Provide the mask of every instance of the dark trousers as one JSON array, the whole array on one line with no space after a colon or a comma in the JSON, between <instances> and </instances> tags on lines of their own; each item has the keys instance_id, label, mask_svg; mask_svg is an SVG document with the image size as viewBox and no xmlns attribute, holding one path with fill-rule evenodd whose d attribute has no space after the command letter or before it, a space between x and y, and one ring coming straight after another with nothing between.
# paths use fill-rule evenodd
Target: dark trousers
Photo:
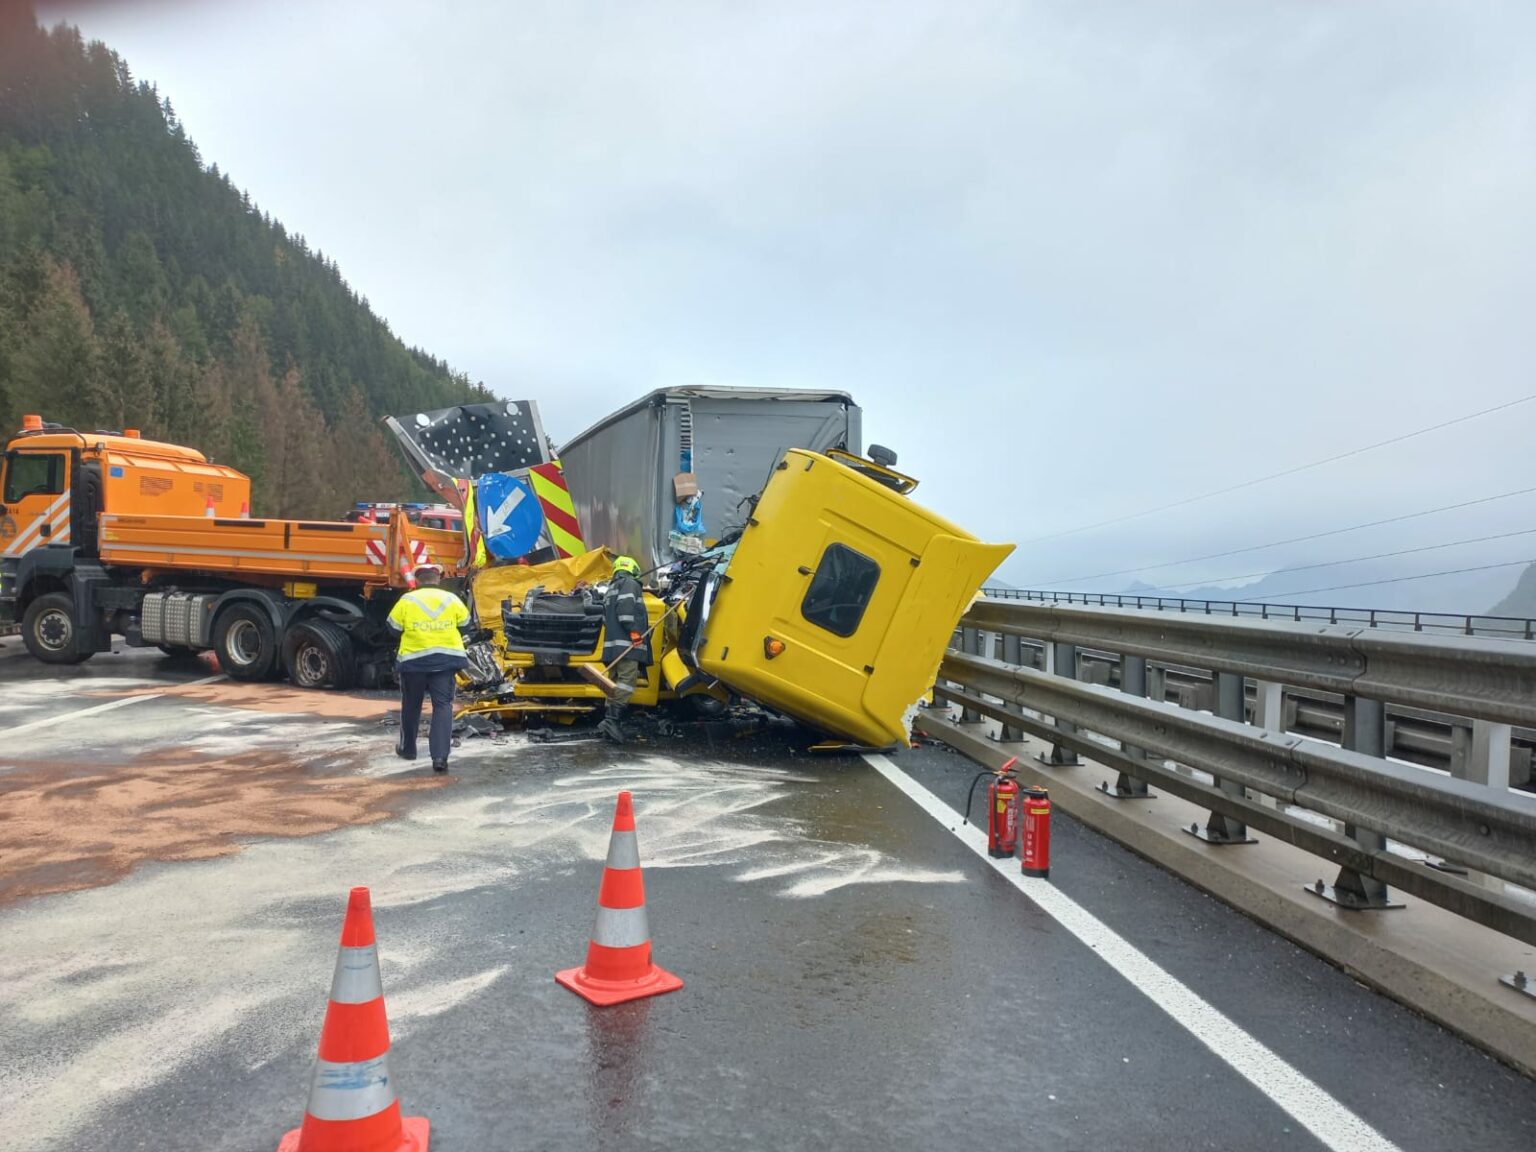
<instances>
[{"instance_id":1,"label":"dark trousers","mask_svg":"<svg viewBox=\"0 0 1536 1152\"><path fill-rule=\"evenodd\" d=\"M446 761L450 756L456 672L452 670L424 672L401 668L398 673L401 691L401 745L407 755L414 756L424 697L430 693L432 712L429 740L432 761Z\"/></svg>"}]
</instances>

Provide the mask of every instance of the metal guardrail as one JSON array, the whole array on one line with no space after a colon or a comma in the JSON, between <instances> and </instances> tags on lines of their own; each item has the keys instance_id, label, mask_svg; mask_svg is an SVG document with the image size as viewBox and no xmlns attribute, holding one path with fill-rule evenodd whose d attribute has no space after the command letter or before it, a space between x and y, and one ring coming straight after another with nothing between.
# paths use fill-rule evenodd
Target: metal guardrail
<instances>
[{"instance_id":1,"label":"metal guardrail","mask_svg":"<svg viewBox=\"0 0 1536 1152\"><path fill-rule=\"evenodd\" d=\"M1536 891L1536 802L1500 785L1461 780L1383 758L1384 701L1435 708L1503 728L1536 719L1536 644L1475 638L1401 635L1364 630L1019 602L979 601L964 618L965 651L951 650L941 668L938 693L968 710L1053 742L1052 763L1067 764L1076 752L1114 768L1144 796L1147 783L1207 807L1214 815L1201 838L1218 844L1246 842L1249 825L1335 862L1341 873L1327 894L1352 908L1389 907L1389 884L1531 944L1536 942L1536 906L1498 881ZM1242 681L1247 676L1264 685L1296 685L1344 694L1347 749L1242 721ZM1214 670L1223 692L1216 717L1143 698L1147 659ZM1075 680L1075 650L1078 646L1113 652L1140 667L1131 693ZM1388 839L1493 879L1489 882L1432 868L1388 848ZM1053 673L1019 666L1020 637L1043 641L1053 652ZM982 657L976 631L1002 634L1008 662Z\"/></svg>"},{"instance_id":2,"label":"metal guardrail","mask_svg":"<svg viewBox=\"0 0 1536 1152\"><path fill-rule=\"evenodd\" d=\"M1106 650L1284 684L1318 689L1509 724L1536 725L1536 645L1478 637L1430 637L1342 626L1300 627L1269 621L1240 621L1200 616L1169 616L1138 611L981 600L974 604L963 622L973 627L1028 636L1040 640Z\"/></svg>"},{"instance_id":3,"label":"metal guardrail","mask_svg":"<svg viewBox=\"0 0 1536 1152\"><path fill-rule=\"evenodd\" d=\"M1480 723L1440 711L1387 705L1384 755L1469 780L1482 765L1478 761ZM1245 679L1244 716L1256 724L1341 745L1349 721L1345 694L1285 685L1278 700L1264 701L1257 681ZM1150 699L1170 701L1190 709L1216 712L1219 675L1205 670L1147 660L1145 668L1145 692ZM1077 650L1076 675L1079 680L1124 689L1135 672L1119 654L1087 647ZM1536 728L1512 726L1509 753L1509 785L1536 792ZM1046 643L1021 637L1012 662L1042 670L1046 667ZM1265 706L1278 704L1266 717ZM991 654L1002 657L998 643Z\"/></svg>"},{"instance_id":4,"label":"metal guardrail","mask_svg":"<svg viewBox=\"0 0 1536 1152\"><path fill-rule=\"evenodd\" d=\"M1536 618L1416 611L1268 603L1261 601L1231 601L1123 594L1085 593L1005 588L985 588L984 595L994 599L1031 601L1041 603L1109 607L1226 617L1251 618L1298 623L1311 622L1443 634L1479 635L1530 640L1536 638Z\"/></svg>"}]
</instances>

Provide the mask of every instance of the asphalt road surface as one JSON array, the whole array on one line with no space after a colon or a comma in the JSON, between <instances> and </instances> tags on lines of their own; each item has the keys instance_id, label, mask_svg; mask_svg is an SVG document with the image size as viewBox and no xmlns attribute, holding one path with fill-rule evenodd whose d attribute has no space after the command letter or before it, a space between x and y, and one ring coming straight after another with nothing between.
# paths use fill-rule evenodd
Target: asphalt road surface
<instances>
[{"instance_id":1,"label":"asphalt road surface","mask_svg":"<svg viewBox=\"0 0 1536 1152\"><path fill-rule=\"evenodd\" d=\"M387 695L340 696L228 683L205 664L134 651L60 672L30 662L9 639L0 656L0 1149L270 1152L301 1116L349 887L372 888L396 1079L406 1113L431 1119L433 1152L503 1149L1308 1149L1519 1150L1536 1147L1536 1085L1065 817L1056 817L1051 890L1098 925L1108 943L1085 943L1053 901L1030 899L864 758L808 756L785 740L691 734L616 751L597 741L465 740L446 779L392 757ZM616 792L634 792L656 959L687 982L682 991L618 1008L593 1009L551 979L584 957ZM961 804L973 767L937 749L895 756L898 771L949 804ZM1188 1012L1224 1022L1222 1036L1197 1039ZM1129 948L1158 973L1151 982L1118 959ZM1320 1138L1308 1125L1344 1117Z\"/></svg>"}]
</instances>

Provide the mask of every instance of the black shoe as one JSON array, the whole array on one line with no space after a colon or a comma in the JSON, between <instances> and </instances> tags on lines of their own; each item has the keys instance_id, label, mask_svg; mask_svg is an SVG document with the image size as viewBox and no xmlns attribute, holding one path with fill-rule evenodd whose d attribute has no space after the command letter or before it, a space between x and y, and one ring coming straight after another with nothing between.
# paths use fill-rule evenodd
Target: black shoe
<instances>
[{"instance_id":1,"label":"black shoe","mask_svg":"<svg viewBox=\"0 0 1536 1152\"><path fill-rule=\"evenodd\" d=\"M626 743L626 737L618 721L612 718L605 718L598 726L598 730L612 743L622 745Z\"/></svg>"},{"instance_id":2,"label":"black shoe","mask_svg":"<svg viewBox=\"0 0 1536 1152\"><path fill-rule=\"evenodd\" d=\"M448 770L448 763L447 759L439 760L434 759L432 763L432 770L437 773L446 773Z\"/></svg>"},{"instance_id":3,"label":"black shoe","mask_svg":"<svg viewBox=\"0 0 1536 1152\"><path fill-rule=\"evenodd\" d=\"M394 750L396 756L404 760L413 761L417 758L415 751L409 752L406 751L401 743L397 742Z\"/></svg>"}]
</instances>

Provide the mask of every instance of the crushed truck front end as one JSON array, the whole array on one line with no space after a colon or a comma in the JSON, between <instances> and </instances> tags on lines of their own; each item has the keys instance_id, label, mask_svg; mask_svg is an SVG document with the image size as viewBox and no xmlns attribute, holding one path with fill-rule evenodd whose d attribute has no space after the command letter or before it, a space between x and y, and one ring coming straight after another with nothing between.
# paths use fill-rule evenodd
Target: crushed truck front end
<instances>
[{"instance_id":1,"label":"crushed truck front end","mask_svg":"<svg viewBox=\"0 0 1536 1152\"><path fill-rule=\"evenodd\" d=\"M882 747L906 742L913 711L931 687L955 627L985 580L1012 551L1012 545L991 545L903 497L897 484L880 482L875 469L852 467L828 455L791 449L774 472L726 567L697 602L703 615L692 634L689 655L696 668L739 693L828 734L863 745Z\"/></svg>"}]
</instances>

